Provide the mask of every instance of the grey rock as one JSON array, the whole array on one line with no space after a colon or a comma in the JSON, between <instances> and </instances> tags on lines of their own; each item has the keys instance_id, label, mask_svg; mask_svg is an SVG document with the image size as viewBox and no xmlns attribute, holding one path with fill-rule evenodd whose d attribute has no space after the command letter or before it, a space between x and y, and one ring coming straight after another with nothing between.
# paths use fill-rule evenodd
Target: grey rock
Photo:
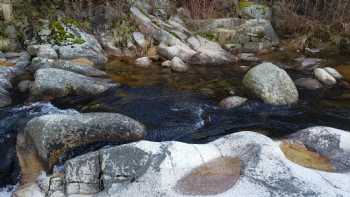
<instances>
[{"instance_id":1,"label":"grey rock","mask_svg":"<svg viewBox=\"0 0 350 197\"><path fill-rule=\"evenodd\" d=\"M188 71L189 68L187 64L183 62L180 58L176 57L174 57L171 61L171 68L173 71L180 72L184 72Z\"/></svg>"},{"instance_id":2,"label":"grey rock","mask_svg":"<svg viewBox=\"0 0 350 197\"><path fill-rule=\"evenodd\" d=\"M310 78L300 78L296 80L295 81L296 86L304 88L310 90L315 90L319 89L323 87L321 83L318 80Z\"/></svg>"},{"instance_id":3,"label":"grey rock","mask_svg":"<svg viewBox=\"0 0 350 197\"><path fill-rule=\"evenodd\" d=\"M6 55L2 52L0 50L0 59L6 59Z\"/></svg>"},{"instance_id":4,"label":"grey rock","mask_svg":"<svg viewBox=\"0 0 350 197\"><path fill-rule=\"evenodd\" d=\"M46 115L30 120L25 128L25 133L32 140L40 158L50 167L57 162L60 157L64 155L66 152L82 146L97 143L126 143L143 139L145 135L145 129L142 124L124 115L112 113L89 113L85 114L66 115L58 114Z\"/></svg>"},{"instance_id":5,"label":"grey rock","mask_svg":"<svg viewBox=\"0 0 350 197\"><path fill-rule=\"evenodd\" d=\"M327 85L332 86L336 84L337 82L337 80L329 73L325 70L321 68L318 68L314 70L314 74L316 78L324 84Z\"/></svg>"},{"instance_id":6,"label":"grey rock","mask_svg":"<svg viewBox=\"0 0 350 197\"><path fill-rule=\"evenodd\" d=\"M298 61L300 64L301 65L297 68L300 70L312 70L320 66L320 64L322 61L322 59L316 58L309 58L301 57L294 60Z\"/></svg>"},{"instance_id":7,"label":"grey rock","mask_svg":"<svg viewBox=\"0 0 350 197\"><path fill-rule=\"evenodd\" d=\"M221 41L221 44L226 44L230 48L235 48L239 49L243 51L252 52L256 52L263 49L270 49L274 46L279 45L279 38L270 22L270 21L264 19L258 20L256 19L247 20L240 25L230 30L225 31L230 33L226 40Z\"/></svg>"},{"instance_id":8,"label":"grey rock","mask_svg":"<svg viewBox=\"0 0 350 197\"><path fill-rule=\"evenodd\" d=\"M197 65L195 64L202 65L222 65L232 63L236 61L235 57L222 48L218 43L208 40L200 36L195 36L197 37L190 37L187 41L189 44L197 53L191 57L191 59L186 63Z\"/></svg>"},{"instance_id":9,"label":"grey rock","mask_svg":"<svg viewBox=\"0 0 350 197\"><path fill-rule=\"evenodd\" d=\"M343 76L335 69L331 67L325 67L324 70L326 71L331 75L337 80L339 80L343 79Z\"/></svg>"},{"instance_id":10,"label":"grey rock","mask_svg":"<svg viewBox=\"0 0 350 197\"><path fill-rule=\"evenodd\" d=\"M152 60L148 57L141 57L143 58L139 58L135 60L135 64L140 67L146 67L144 68L151 66L152 62Z\"/></svg>"},{"instance_id":11,"label":"grey rock","mask_svg":"<svg viewBox=\"0 0 350 197\"><path fill-rule=\"evenodd\" d=\"M50 96L53 97L62 97L71 95L82 96L88 96L97 95L102 93L113 87L117 87L119 85L117 84L110 83L106 80L89 77L71 72L59 69L53 68L46 68L37 70L34 76L35 80L31 89L31 95L35 98L41 98Z\"/></svg>"},{"instance_id":12,"label":"grey rock","mask_svg":"<svg viewBox=\"0 0 350 197\"><path fill-rule=\"evenodd\" d=\"M140 32L135 32L131 35L133 35L133 38L137 45L142 48L145 48L147 44L146 41L145 36Z\"/></svg>"},{"instance_id":13,"label":"grey rock","mask_svg":"<svg viewBox=\"0 0 350 197\"><path fill-rule=\"evenodd\" d=\"M38 57L34 58L33 57L32 63L27 68L30 72L34 72L38 70L38 69L47 68L55 68L80 74L87 76L94 77L106 77L107 75L105 72L98 69L92 66L78 63L75 63L68 60L55 60Z\"/></svg>"},{"instance_id":14,"label":"grey rock","mask_svg":"<svg viewBox=\"0 0 350 197\"><path fill-rule=\"evenodd\" d=\"M92 153L91 154L83 155L75 158L75 159L67 161L65 164L65 175L66 191L68 195L75 194L94 194L100 192L102 187L100 181L101 168L100 163L101 163L98 153Z\"/></svg>"},{"instance_id":15,"label":"grey rock","mask_svg":"<svg viewBox=\"0 0 350 197\"><path fill-rule=\"evenodd\" d=\"M196 54L196 51L185 45L179 45L167 46L166 44L162 43L158 46L158 54L167 59L173 59L174 57L178 57L182 60L186 62L189 62L192 57Z\"/></svg>"},{"instance_id":16,"label":"grey rock","mask_svg":"<svg viewBox=\"0 0 350 197\"><path fill-rule=\"evenodd\" d=\"M162 64L162 67L171 67L172 64L170 60L165 60L167 61L162 62L161 66Z\"/></svg>"},{"instance_id":17,"label":"grey rock","mask_svg":"<svg viewBox=\"0 0 350 197\"><path fill-rule=\"evenodd\" d=\"M225 109L230 109L238 107L244 104L248 99L237 96L231 96L233 97L229 97L224 99L219 103L220 107L224 108Z\"/></svg>"},{"instance_id":18,"label":"grey rock","mask_svg":"<svg viewBox=\"0 0 350 197\"><path fill-rule=\"evenodd\" d=\"M270 63L264 63L259 65L258 65L251 69L245 76L243 80L243 83L245 87L266 103L274 105L284 105L296 103L298 100L299 95L296 87L294 83L287 73L287 72L280 68Z\"/></svg>"},{"instance_id":19,"label":"grey rock","mask_svg":"<svg viewBox=\"0 0 350 197\"><path fill-rule=\"evenodd\" d=\"M261 197L278 196L312 196L327 197L346 196L349 192L349 182L350 178L347 173L332 173L313 170L295 164L288 160L281 151L278 143L263 135L253 132L239 132L221 138L213 142L201 145L176 142L152 142L144 141L103 149L71 160L70 165L77 161L75 168L79 170L79 162L84 158L89 159L80 167L84 168L84 174L94 174L93 170L100 171L102 177L93 179L94 182L100 181L105 185L104 190L97 194L89 195L101 197L109 196L113 197L122 196L136 197L141 196L168 196L179 197L184 195L180 188L182 180L193 173L202 166L214 161L219 164L239 157L240 167L240 174L238 182L231 184L227 184L231 179L220 181L210 182L214 177L207 178L207 173L211 173L212 167L207 166L203 173L196 173L197 178L207 184L201 188L189 188L199 196L205 195L222 197L241 196ZM340 141L329 140L331 136L320 133L322 137L309 141L318 144L333 144ZM338 130L332 138L342 139L340 148L350 136L347 132ZM219 171L216 178L232 173L231 169L226 166ZM96 160L100 161L100 170L94 168ZM342 154L348 159L350 155ZM83 167L90 163L90 167ZM318 136L314 131L312 135ZM222 187L225 183L227 187Z\"/></svg>"},{"instance_id":20,"label":"grey rock","mask_svg":"<svg viewBox=\"0 0 350 197\"><path fill-rule=\"evenodd\" d=\"M57 53L50 44L46 44L44 45L32 45L28 46L27 50L30 55L43 58L52 59L57 59L58 57Z\"/></svg>"},{"instance_id":21,"label":"grey rock","mask_svg":"<svg viewBox=\"0 0 350 197\"><path fill-rule=\"evenodd\" d=\"M193 20L189 20L186 22L190 25L189 26L193 27L193 30L200 32L208 32L213 31L213 30L218 28L227 29L232 29L236 28L244 23L246 21L239 18L221 18L217 19L213 19Z\"/></svg>"},{"instance_id":22,"label":"grey rock","mask_svg":"<svg viewBox=\"0 0 350 197\"><path fill-rule=\"evenodd\" d=\"M75 32L78 32L78 36L82 38L85 42L81 44L76 44L58 47L58 53L60 58L68 60L80 58L86 58L97 64L97 65L106 63L108 59L107 59L101 46L94 36L84 32L78 30Z\"/></svg>"},{"instance_id":23,"label":"grey rock","mask_svg":"<svg viewBox=\"0 0 350 197\"><path fill-rule=\"evenodd\" d=\"M259 60L258 56L257 58L255 54L251 53L240 53L239 55L239 59L243 61L254 62L258 62Z\"/></svg>"},{"instance_id":24,"label":"grey rock","mask_svg":"<svg viewBox=\"0 0 350 197\"><path fill-rule=\"evenodd\" d=\"M33 84L33 82L28 80L23 80L25 81L21 81L17 86L18 90L22 93L26 93L29 92Z\"/></svg>"},{"instance_id":25,"label":"grey rock","mask_svg":"<svg viewBox=\"0 0 350 197\"><path fill-rule=\"evenodd\" d=\"M10 67L3 67L1 68L0 69L0 107L4 107L8 106L12 104L11 92L13 88L11 81L15 78L16 74L16 68Z\"/></svg>"}]
</instances>

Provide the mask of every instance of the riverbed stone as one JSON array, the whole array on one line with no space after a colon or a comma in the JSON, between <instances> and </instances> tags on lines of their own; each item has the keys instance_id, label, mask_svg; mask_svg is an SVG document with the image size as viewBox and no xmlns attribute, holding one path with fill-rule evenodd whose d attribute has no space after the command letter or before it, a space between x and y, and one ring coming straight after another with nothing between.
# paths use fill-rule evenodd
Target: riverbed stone
<instances>
[{"instance_id":1,"label":"riverbed stone","mask_svg":"<svg viewBox=\"0 0 350 197\"><path fill-rule=\"evenodd\" d=\"M228 97L222 100L219 104L222 108L227 109L231 109L237 107L238 107L244 104L248 99L242 97L236 96L231 96L233 97Z\"/></svg>"},{"instance_id":2,"label":"riverbed stone","mask_svg":"<svg viewBox=\"0 0 350 197\"><path fill-rule=\"evenodd\" d=\"M119 86L118 84L110 83L107 80L89 77L71 72L59 69L53 68L46 68L37 70L34 76L35 80L31 89L31 94L34 98L61 97L72 95L81 96L88 96L101 94L111 88Z\"/></svg>"},{"instance_id":3,"label":"riverbed stone","mask_svg":"<svg viewBox=\"0 0 350 197\"><path fill-rule=\"evenodd\" d=\"M339 80L343 79L343 76L335 69L331 67L325 67L324 70L326 71L331 75L337 80Z\"/></svg>"},{"instance_id":4,"label":"riverbed stone","mask_svg":"<svg viewBox=\"0 0 350 197\"><path fill-rule=\"evenodd\" d=\"M173 71L180 72L184 72L188 71L189 68L188 65L179 58L178 57L174 57L171 61L171 68Z\"/></svg>"},{"instance_id":5,"label":"riverbed stone","mask_svg":"<svg viewBox=\"0 0 350 197\"><path fill-rule=\"evenodd\" d=\"M51 59L57 59L58 57L58 55L54 48L49 44L46 44L42 45L32 45L28 46L27 51L28 51L30 55L38 57L46 58Z\"/></svg>"},{"instance_id":6,"label":"riverbed stone","mask_svg":"<svg viewBox=\"0 0 350 197\"><path fill-rule=\"evenodd\" d=\"M318 80L311 78L300 78L296 80L295 81L296 86L310 90L316 90L322 88L323 86Z\"/></svg>"},{"instance_id":7,"label":"riverbed stone","mask_svg":"<svg viewBox=\"0 0 350 197\"><path fill-rule=\"evenodd\" d=\"M97 143L116 143L120 144L139 140L144 138L145 134L145 129L143 125L137 121L121 114L111 113L89 113L85 114L65 115L54 114L52 115L45 115L31 120L27 125L25 129L25 132L32 141L41 159L47 163L50 167L58 161L60 157L64 155L68 151L72 150L81 146Z\"/></svg>"},{"instance_id":8,"label":"riverbed stone","mask_svg":"<svg viewBox=\"0 0 350 197\"><path fill-rule=\"evenodd\" d=\"M314 70L314 74L317 79L321 82L326 85L331 86L335 85L337 82L337 80L329 73L324 69L320 68L318 68Z\"/></svg>"},{"instance_id":9,"label":"riverbed stone","mask_svg":"<svg viewBox=\"0 0 350 197\"><path fill-rule=\"evenodd\" d=\"M133 35L133 38L137 45L142 48L145 48L147 44L144 34L143 34L140 32L135 32L131 35Z\"/></svg>"},{"instance_id":10,"label":"riverbed stone","mask_svg":"<svg viewBox=\"0 0 350 197\"><path fill-rule=\"evenodd\" d=\"M244 86L256 96L263 100L266 103L274 105L284 105L293 104L297 102L299 96L297 88L292 80L289 76L287 72L273 64L269 63L263 63L256 66L247 72L243 80Z\"/></svg>"},{"instance_id":11,"label":"riverbed stone","mask_svg":"<svg viewBox=\"0 0 350 197\"><path fill-rule=\"evenodd\" d=\"M142 57L135 60L135 65L140 67L144 67L145 68L151 66L152 62L152 60L148 57Z\"/></svg>"}]
</instances>

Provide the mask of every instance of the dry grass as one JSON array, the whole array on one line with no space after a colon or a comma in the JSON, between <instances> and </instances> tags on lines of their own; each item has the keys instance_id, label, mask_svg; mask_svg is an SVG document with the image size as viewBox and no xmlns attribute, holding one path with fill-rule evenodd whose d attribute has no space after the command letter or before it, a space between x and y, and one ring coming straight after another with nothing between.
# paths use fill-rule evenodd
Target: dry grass
<instances>
[{"instance_id":1,"label":"dry grass","mask_svg":"<svg viewBox=\"0 0 350 197\"><path fill-rule=\"evenodd\" d=\"M185 7L189 9L193 18L196 19L200 19L209 18L213 17L215 11L216 1L217 0L185 0L184 3Z\"/></svg>"},{"instance_id":2,"label":"dry grass","mask_svg":"<svg viewBox=\"0 0 350 197\"><path fill-rule=\"evenodd\" d=\"M299 33L304 34L310 32L319 32L320 30L324 30L331 27L333 31L340 32L345 32L347 24L350 20L350 0L331 0L333 1L325 0L280 0L279 5L280 9L278 17L282 19L280 24L277 24L282 34L292 34Z\"/></svg>"}]
</instances>

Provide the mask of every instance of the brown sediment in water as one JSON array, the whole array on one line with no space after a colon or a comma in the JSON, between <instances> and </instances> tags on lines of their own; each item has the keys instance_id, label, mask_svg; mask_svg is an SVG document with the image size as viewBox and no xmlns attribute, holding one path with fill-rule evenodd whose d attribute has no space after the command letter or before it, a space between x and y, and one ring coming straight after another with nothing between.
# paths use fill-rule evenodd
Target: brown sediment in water
<instances>
[{"instance_id":1,"label":"brown sediment in water","mask_svg":"<svg viewBox=\"0 0 350 197\"><path fill-rule=\"evenodd\" d=\"M114 59L105 65L105 70L109 75L111 79L125 85L132 87L161 86L172 89L183 91L190 91L202 93L211 93L211 96L219 96L223 98L228 96L233 87L241 88L241 78L245 75L238 65L224 65L219 67L211 66L192 66L188 72L184 73L179 73L171 71L171 69L162 67L159 62L156 62L151 66L147 68L141 68L133 65L133 61L129 59Z\"/></svg>"},{"instance_id":2,"label":"brown sediment in water","mask_svg":"<svg viewBox=\"0 0 350 197\"><path fill-rule=\"evenodd\" d=\"M313 169L324 171L333 172L337 169L333 166L329 159L319 154L308 149L302 144L291 143L286 141L280 145L280 147L282 151L289 160L302 166Z\"/></svg>"},{"instance_id":3,"label":"brown sediment in water","mask_svg":"<svg viewBox=\"0 0 350 197\"><path fill-rule=\"evenodd\" d=\"M341 66L337 66L336 69L339 73L343 75L344 79L349 82L350 82L350 65L339 65Z\"/></svg>"},{"instance_id":4,"label":"brown sediment in water","mask_svg":"<svg viewBox=\"0 0 350 197\"><path fill-rule=\"evenodd\" d=\"M214 195L222 193L228 190L233 187L238 180L240 176L240 172L241 166L239 158L225 157L221 157L223 158L218 158L202 165L195 169L189 174L178 181L175 187L175 191L185 195Z\"/></svg>"}]
</instances>

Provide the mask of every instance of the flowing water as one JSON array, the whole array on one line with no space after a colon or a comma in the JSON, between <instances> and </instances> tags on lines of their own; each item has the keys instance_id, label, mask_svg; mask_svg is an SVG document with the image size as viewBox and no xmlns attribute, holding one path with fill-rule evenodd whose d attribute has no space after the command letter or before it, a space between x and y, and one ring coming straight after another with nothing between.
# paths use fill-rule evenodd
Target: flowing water
<instances>
[{"instance_id":1,"label":"flowing water","mask_svg":"<svg viewBox=\"0 0 350 197\"><path fill-rule=\"evenodd\" d=\"M0 153L3 157L0 162L0 187L9 184L16 184L18 176L18 170L15 153L15 145L16 133L22 130L26 122L33 117L51 113L77 113L73 109L82 112L115 112L127 115L138 120L147 126L147 139L154 141L174 140L192 143L203 143L214 140L221 136L240 131L247 130L259 132L275 138L281 137L307 127L319 125L332 127L350 131L350 90L341 86L322 90L312 91L299 89L301 98L298 104L278 107L265 104L257 99L251 99L243 106L229 110L221 109L218 105L219 101L233 93L242 96L250 96L242 88L241 81L244 74L243 69L236 65L230 65L218 67L209 67L205 66L192 68L188 73L173 73L169 69L154 65L149 68L142 68L131 65L128 61L113 60L105 68L111 78L121 83L123 87L111 90L97 97L72 97L56 100L51 103L37 103L26 106L16 106L0 110ZM307 77L313 75L307 72L288 70L292 78ZM331 63L335 65L343 64L339 69L345 76L348 81L349 66L345 60L340 63ZM0 191L0 197L6 196L4 191Z\"/></svg>"}]
</instances>

